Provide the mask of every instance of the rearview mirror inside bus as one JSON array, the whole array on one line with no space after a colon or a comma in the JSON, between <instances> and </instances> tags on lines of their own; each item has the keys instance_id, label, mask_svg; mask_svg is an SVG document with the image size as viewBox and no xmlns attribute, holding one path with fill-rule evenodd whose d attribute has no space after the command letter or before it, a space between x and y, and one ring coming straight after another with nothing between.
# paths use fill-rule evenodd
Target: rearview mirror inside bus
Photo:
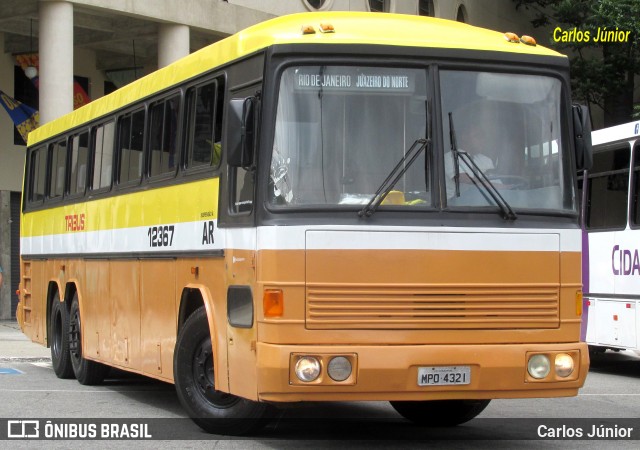
<instances>
[{"instance_id":1,"label":"rearview mirror inside bus","mask_svg":"<svg viewBox=\"0 0 640 450\"><path fill-rule=\"evenodd\" d=\"M254 149L255 123L254 115L256 99L255 97L231 99L229 111L227 140L228 144L228 164L232 167L248 167L252 165Z\"/></svg>"},{"instance_id":2,"label":"rearview mirror inside bus","mask_svg":"<svg viewBox=\"0 0 640 450\"><path fill-rule=\"evenodd\" d=\"M572 106L574 130L574 144L577 170L581 171L590 169L593 161L592 152L591 129L590 114L587 106L577 104Z\"/></svg>"}]
</instances>

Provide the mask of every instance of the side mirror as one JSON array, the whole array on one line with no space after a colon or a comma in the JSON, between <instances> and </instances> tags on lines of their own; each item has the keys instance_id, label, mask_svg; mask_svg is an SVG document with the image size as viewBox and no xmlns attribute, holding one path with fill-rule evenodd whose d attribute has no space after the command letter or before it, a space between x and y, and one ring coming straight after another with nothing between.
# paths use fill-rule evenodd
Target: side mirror
<instances>
[{"instance_id":1,"label":"side mirror","mask_svg":"<svg viewBox=\"0 0 640 450\"><path fill-rule=\"evenodd\" d=\"M228 152L227 162L232 167L248 167L252 165L253 161L255 141L255 112L257 100L254 96L245 98L235 98L230 101L227 138Z\"/></svg>"},{"instance_id":2,"label":"side mirror","mask_svg":"<svg viewBox=\"0 0 640 450\"><path fill-rule=\"evenodd\" d=\"M577 169L580 172L584 170L589 170L592 166L593 160L592 151L591 128L590 117L588 108L584 105L573 105L572 108L574 135L573 137Z\"/></svg>"}]
</instances>

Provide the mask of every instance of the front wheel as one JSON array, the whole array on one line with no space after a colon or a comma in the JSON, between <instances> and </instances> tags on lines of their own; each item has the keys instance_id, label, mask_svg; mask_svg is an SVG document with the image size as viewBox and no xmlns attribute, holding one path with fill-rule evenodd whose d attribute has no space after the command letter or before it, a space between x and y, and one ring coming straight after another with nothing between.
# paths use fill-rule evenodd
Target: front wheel
<instances>
[{"instance_id":1,"label":"front wheel","mask_svg":"<svg viewBox=\"0 0 640 450\"><path fill-rule=\"evenodd\" d=\"M109 369L107 366L84 358L82 352L81 318L77 293L73 297L70 310L69 335L69 346L72 366L75 376L80 383L84 385L93 385L101 383Z\"/></svg>"},{"instance_id":2,"label":"front wheel","mask_svg":"<svg viewBox=\"0 0 640 450\"><path fill-rule=\"evenodd\" d=\"M210 433L230 435L246 435L257 431L267 424L270 413L268 405L247 400L215 389L214 368L214 358L209 327L205 307L200 307L186 321L179 332L174 355L174 379L177 393L181 403L193 421L206 431Z\"/></svg>"},{"instance_id":3,"label":"front wheel","mask_svg":"<svg viewBox=\"0 0 640 450\"><path fill-rule=\"evenodd\" d=\"M419 425L434 427L439 427L455 426L466 422L474 418L482 412L490 402L490 400L437 400L435 401L394 401L390 402L394 409L404 417L409 420Z\"/></svg>"}]
</instances>

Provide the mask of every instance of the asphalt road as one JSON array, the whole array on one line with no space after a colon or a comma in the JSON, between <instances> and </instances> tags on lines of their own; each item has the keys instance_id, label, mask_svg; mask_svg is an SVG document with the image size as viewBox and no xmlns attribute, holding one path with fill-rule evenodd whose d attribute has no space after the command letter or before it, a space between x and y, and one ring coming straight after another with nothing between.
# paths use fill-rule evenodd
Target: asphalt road
<instances>
[{"instance_id":1,"label":"asphalt road","mask_svg":"<svg viewBox=\"0 0 640 450\"><path fill-rule=\"evenodd\" d=\"M494 400L478 418L460 427L431 429L416 427L404 420L385 402L311 404L281 411L280 416L261 433L249 439L239 439L205 434L185 416L172 385L116 371L101 386L82 386L74 380L59 380L54 373L47 358L0 358L0 428L0 436L19 435L21 425L16 420L37 420L41 436L48 425L49 436L58 432L67 437L71 426L81 433L93 430L99 437L103 423L116 423L110 432L122 437L133 436L136 432L167 440L103 440L96 442L83 441L11 439L11 448L33 448L45 444L47 448L87 448L91 443L100 448L301 448L333 448L337 446L353 448L415 448L429 446L464 448L538 448L542 445L565 448L637 448L639 441L614 438L603 441L588 439L594 425L601 430L606 427L611 433L624 434L627 428L632 427L631 436L640 439L640 357L630 352L607 353L593 358L586 384L578 397L554 399ZM33 422L25 422L25 434L32 432ZM577 429L582 429L582 440L576 437ZM573 439L557 440L553 437L568 437Z\"/></svg>"}]
</instances>

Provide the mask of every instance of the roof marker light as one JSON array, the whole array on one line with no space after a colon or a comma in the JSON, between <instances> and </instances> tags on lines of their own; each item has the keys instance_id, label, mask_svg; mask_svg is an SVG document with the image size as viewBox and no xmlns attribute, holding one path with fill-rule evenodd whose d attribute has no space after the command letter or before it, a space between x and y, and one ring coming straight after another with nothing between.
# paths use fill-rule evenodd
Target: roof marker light
<instances>
[{"instance_id":1,"label":"roof marker light","mask_svg":"<svg viewBox=\"0 0 640 450\"><path fill-rule=\"evenodd\" d=\"M303 35L311 34L315 34L316 32L316 31L313 26L309 25L303 25L301 30Z\"/></svg>"},{"instance_id":2,"label":"roof marker light","mask_svg":"<svg viewBox=\"0 0 640 450\"><path fill-rule=\"evenodd\" d=\"M527 35L523 35L520 39L521 42L527 45L534 46L538 45L537 44L536 40L532 37Z\"/></svg>"},{"instance_id":3,"label":"roof marker light","mask_svg":"<svg viewBox=\"0 0 640 450\"><path fill-rule=\"evenodd\" d=\"M320 23L319 28L322 33L335 33L335 30L333 25L328 23Z\"/></svg>"},{"instance_id":4,"label":"roof marker light","mask_svg":"<svg viewBox=\"0 0 640 450\"><path fill-rule=\"evenodd\" d=\"M505 34L504 32L504 37L508 42L515 43L519 43L520 41L520 39L518 35L514 33L510 32L506 32Z\"/></svg>"}]
</instances>

